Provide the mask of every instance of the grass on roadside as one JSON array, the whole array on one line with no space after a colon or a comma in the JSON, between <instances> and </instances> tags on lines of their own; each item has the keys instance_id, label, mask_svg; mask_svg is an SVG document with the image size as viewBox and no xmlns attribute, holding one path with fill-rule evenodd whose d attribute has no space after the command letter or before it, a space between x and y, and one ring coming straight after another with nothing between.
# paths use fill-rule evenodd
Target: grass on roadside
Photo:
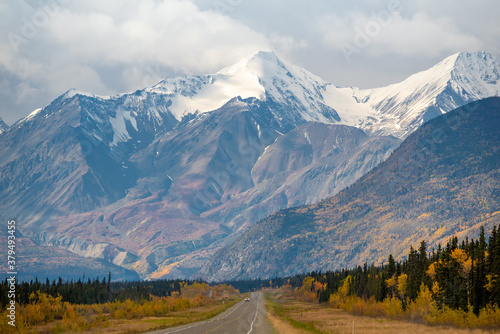
<instances>
[{"instance_id":1,"label":"grass on roadside","mask_svg":"<svg viewBox=\"0 0 500 334\"><path fill-rule=\"evenodd\" d=\"M178 312L173 313L170 317L166 318L148 319L143 319L143 321L147 323L151 323L153 325L146 331L151 331L163 329L173 327L185 325L191 323L207 320L218 315L239 302L242 298L235 299L229 300L213 309L206 310L206 311L194 309L188 311ZM127 334L140 333L144 330L137 331L126 331Z\"/></svg>"},{"instance_id":2,"label":"grass on roadside","mask_svg":"<svg viewBox=\"0 0 500 334\"><path fill-rule=\"evenodd\" d=\"M152 316L135 319L126 318L118 319L109 319L111 314L103 314L103 317L108 319L101 323L96 323L89 329L76 330L82 333L101 333L132 334L141 333L189 324L195 322L207 320L221 313L241 301L241 297L235 298L233 297L222 302L221 300L208 303L204 305L187 309L167 313L163 316ZM30 334L39 333L48 334L57 333L74 332L74 330L69 330L64 327L64 319L34 326L18 332Z\"/></svg>"},{"instance_id":3,"label":"grass on roadside","mask_svg":"<svg viewBox=\"0 0 500 334\"><path fill-rule=\"evenodd\" d=\"M297 329L311 333L320 334L328 334L328 332L323 331L317 328L314 322L304 321L300 321L293 319L290 315L292 311L298 310L298 308L291 305L282 300L277 300L273 294L269 293L265 293L266 307L268 311L275 316L285 321L293 327Z\"/></svg>"},{"instance_id":4,"label":"grass on roadside","mask_svg":"<svg viewBox=\"0 0 500 334\"><path fill-rule=\"evenodd\" d=\"M449 334L471 334L500 333L499 329L484 330L486 329L466 329L443 325L427 325L423 323L410 322L404 319L396 320L381 316L379 317L374 317L350 314L342 310L326 304L320 304L317 302L303 301L291 294L283 291L276 290L266 294L266 305L270 314L269 318L272 320L279 319L280 322L288 327L281 326L280 332L285 333L296 333L300 334L307 333L351 333L355 327L355 333L376 334L410 333Z\"/></svg>"}]
</instances>

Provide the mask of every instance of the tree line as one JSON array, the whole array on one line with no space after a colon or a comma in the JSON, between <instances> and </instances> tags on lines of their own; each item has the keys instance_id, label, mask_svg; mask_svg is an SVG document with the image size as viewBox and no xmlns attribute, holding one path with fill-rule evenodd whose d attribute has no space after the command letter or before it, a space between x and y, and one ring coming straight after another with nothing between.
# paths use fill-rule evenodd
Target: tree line
<instances>
[{"instance_id":1,"label":"tree line","mask_svg":"<svg viewBox=\"0 0 500 334\"><path fill-rule=\"evenodd\" d=\"M465 238L460 244L457 237L452 237L444 247L439 246L428 253L426 241L422 241L418 249L411 247L410 252L404 261L395 261L393 255L389 255L387 264L383 264L379 266L365 264L352 269L345 269L340 271L321 273L311 273L317 281L324 284L323 288L317 292L320 302L327 302L331 294L336 292L349 276L349 294L353 294L366 299L373 297L378 301L382 301L388 297L399 298L403 304L403 308L410 302L416 300L422 284L432 291L433 298L440 308L445 305L453 309L467 310L472 307L474 313L478 314L480 309L489 304L500 306L500 231L495 225L486 241L484 226L480 228L480 234L477 240Z\"/></svg>"},{"instance_id":2,"label":"tree line","mask_svg":"<svg viewBox=\"0 0 500 334\"><path fill-rule=\"evenodd\" d=\"M182 284L192 285L194 281L177 279L173 280L137 281L113 282L110 272L107 278L81 279L77 281L64 281L60 276L58 280L51 281L47 278L44 283L36 279L29 282L16 282L16 302L20 304L27 304L35 302L29 298L34 294L42 293L55 298L61 296L63 302L68 302L72 304L101 304L116 300L121 301L129 300L138 301L143 299L148 300L153 296L160 297L166 297L170 296L175 292L180 293ZM9 301L8 294L9 285L7 280L0 282L0 304L5 307Z\"/></svg>"},{"instance_id":3,"label":"tree line","mask_svg":"<svg viewBox=\"0 0 500 334\"><path fill-rule=\"evenodd\" d=\"M440 244L435 250L428 251L426 242L422 241L417 249L411 247L406 259L397 262L390 253L387 263L378 266L365 264L355 268L324 272L311 272L303 282L301 287L294 291L307 300L317 299L320 303L328 303L355 313L371 315L386 315L396 318L418 319L428 323L457 324L466 327L500 325L500 227L494 226L487 239L483 226L477 239L466 238L460 243L457 237L452 237L443 248Z\"/></svg>"}]
</instances>

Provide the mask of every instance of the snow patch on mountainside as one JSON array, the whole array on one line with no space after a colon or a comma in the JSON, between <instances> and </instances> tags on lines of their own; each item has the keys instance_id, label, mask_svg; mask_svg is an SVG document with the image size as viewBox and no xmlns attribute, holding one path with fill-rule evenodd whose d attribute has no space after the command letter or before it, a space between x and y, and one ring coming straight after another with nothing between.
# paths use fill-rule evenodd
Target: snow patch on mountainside
<instances>
[{"instance_id":1,"label":"snow patch on mountainside","mask_svg":"<svg viewBox=\"0 0 500 334\"><path fill-rule=\"evenodd\" d=\"M323 94L325 103L330 106L335 108L341 119L340 124L360 127L368 121L376 119L376 113L370 106L365 103L359 102L356 97L357 96L361 95L359 88L342 88L331 85L327 85Z\"/></svg>"},{"instance_id":2,"label":"snow patch on mountainside","mask_svg":"<svg viewBox=\"0 0 500 334\"><path fill-rule=\"evenodd\" d=\"M7 130L9 128L9 124L8 126L0 117L0 134Z\"/></svg>"},{"instance_id":3,"label":"snow patch on mountainside","mask_svg":"<svg viewBox=\"0 0 500 334\"><path fill-rule=\"evenodd\" d=\"M261 99L265 99L265 90L259 81L259 77L250 71L242 70L251 58L242 61L230 67L224 69L214 74L203 76L186 76L170 78L165 79L146 91L171 96L171 104L168 108L179 121L185 115L189 114L209 112L219 108L233 98L239 96L244 99L251 97L255 97Z\"/></svg>"},{"instance_id":4,"label":"snow patch on mountainside","mask_svg":"<svg viewBox=\"0 0 500 334\"><path fill-rule=\"evenodd\" d=\"M205 113L219 108L233 98L237 96L244 98L252 97L263 98L264 89L260 85L257 78L253 77L247 73L241 73L234 75L218 74L207 76L206 80L198 81L197 78L192 78L199 83L187 93L181 90L181 94L176 94L174 89L171 89L179 84L174 82L177 78L168 79L153 88L153 91L165 93L172 96L172 103L169 108L173 115L179 120L185 115L191 113ZM161 90L164 87L165 91Z\"/></svg>"},{"instance_id":5,"label":"snow patch on mountainside","mask_svg":"<svg viewBox=\"0 0 500 334\"><path fill-rule=\"evenodd\" d=\"M24 121L28 121L30 120L38 114L42 109L43 108L38 108L33 111L22 120Z\"/></svg>"},{"instance_id":6,"label":"snow patch on mountainside","mask_svg":"<svg viewBox=\"0 0 500 334\"><path fill-rule=\"evenodd\" d=\"M490 96L498 96L500 93L500 60L487 53L481 51L477 53L460 53L455 63L455 67L451 73L452 80L455 84L451 87L458 93L462 93L468 99L478 100Z\"/></svg>"},{"instance_id":7,"label":"snow patch on mountainside","mask_svg":"<svg viewBox=\"0 0 500 334\"><path fill-rule=\"evenodd\" d=\"M121 112L117 112L116 117L110 117L109 120L112 126L113 132L113 142L109 145L114 146L121 142L125 142L132 138L128 132L126 125L126 120L133 126L136 131L138 130L137 126L137 122L135 118L131 114L129 111L123 111Z\"/></svg>"}]
</instances>

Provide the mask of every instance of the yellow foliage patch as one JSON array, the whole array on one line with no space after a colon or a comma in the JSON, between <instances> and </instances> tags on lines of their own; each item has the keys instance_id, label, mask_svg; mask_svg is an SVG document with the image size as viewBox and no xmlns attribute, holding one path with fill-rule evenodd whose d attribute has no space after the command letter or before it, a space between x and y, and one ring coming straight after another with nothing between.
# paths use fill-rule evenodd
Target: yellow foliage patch
<instances>
[{"instance_id":1,"label":"yellow foliage patch","mask_svg":"<svg viewBox=\"0 0 500 334\"><path fill-rule=\"evenodd\" d=\"M163 317L172 312L180 311L209 304L211 299L208 295L209 290L213 290L213 296L223 297L238 292L232 287L223 284L211 288L208 284L195 282L190 285L184 283L181 287L181 294L174 292L170 297L158 297L150 296L149 300L132 301L128 299L124 301L116 300L108 303L88 305L76 305L61 301L62 297L53 297L44 293L37 292L30 295L30 303L26 305L19 305L17 309L16 326L20 333L29 332L36 332L39 326L55 326L55 332L78 332L110 326L109 321L125 319L141 319L147 317ZM2 311L1 315L5 317L6 313Z\"/></svg>"},{"instance_id":2,"label":"yellow foliage patch","mask_svg":"<svg viewBox=\"0 0 500 334\"><path fill-rule=\"evenodd\" d=\"M159 279L168 274L179 262L175 262L173 263L168 265L154 272L151 276L152 279Z\"/></svg>"},{"instance_id":3,"label":"yellow foliage patch","mask_svg":"<svg viewBox=\"0 0 500 334\"><path fill-rule=\"evenodd\" d=\"M427 218L431 216L431 213L424 213L420 215L419 215L417 219L422 219Z\"/></svg>"},{"instance_id":4,"label":"yellow foliage patch","mask_svg":"<svg viewBox=\"0 0 500 334\"><path fill-rule=\"evenodd\" d=\"M432 292L422 283L419 294L415 301L409 303L404 311L401 299L397 297L388 297L382 302L377 302L373 297L367 300L353 295L348 296L344 298L340 291L330 295L329 301L330 305L348 312L354 315L369 316L375 317L384 316L394 320L405 320L413 322L421 322L431 325L458 326L466 328L498 328L500 325L500 310L497 306L489 305L481 310L477 317L472 311L472 306L468 312L459 309L455 310L445 306L441 309L438 308L432 297L432 293L439 293L439 288L436 282L433 286Z\"/></svg>"}]
</instances>

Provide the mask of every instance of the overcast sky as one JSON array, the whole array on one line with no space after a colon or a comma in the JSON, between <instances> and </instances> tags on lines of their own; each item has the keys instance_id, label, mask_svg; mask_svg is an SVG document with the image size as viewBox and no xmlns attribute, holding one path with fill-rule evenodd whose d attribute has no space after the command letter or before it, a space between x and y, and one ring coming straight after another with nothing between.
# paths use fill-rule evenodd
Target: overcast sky
<instances>
[{"instance_id":1,"label":"overcast sky","mask_svg":"<svg viewBox=\"0 0 500 334\"><path fill-rule=\"evenodd\" d=\"M70 88L105 95L131 91L152 85L164 77L182 74L205 74L215 72L258 50L273 50L282 58L303 67L326 80L340 86L377 87L400 81L412 73L425 69L455 52L484 50L500 56L500 2L496 0L366 0L362 1L308 0L34 0L0 1L0 116L10 125L36 108L44 106Z\"/></svg>"}]
</instances>

